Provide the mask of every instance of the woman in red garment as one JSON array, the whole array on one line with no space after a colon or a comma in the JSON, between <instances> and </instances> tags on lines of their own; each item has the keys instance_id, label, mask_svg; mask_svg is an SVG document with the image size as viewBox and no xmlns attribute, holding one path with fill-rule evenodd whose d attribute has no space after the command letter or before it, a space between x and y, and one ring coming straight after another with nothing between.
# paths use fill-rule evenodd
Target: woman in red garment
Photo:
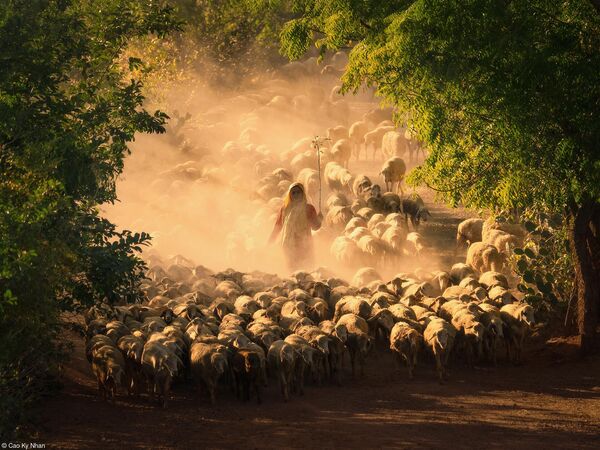
<instances>
[{"instance_id":1,"label":"woman in red garment","mask_svg":"<svg viewBox=\"0 0 600 450\"><path fill-rule=\"evenodd\" d=\"M308 203L303 185L299 183L293 183L289 188L280 211L269 241L273 242L281 232L281 243L287 263L289 269L308 268L314 263L314 249L311 230L318 230L321 226L322 214L316 212L314 206Z\"/></svg>"}]
</instances>

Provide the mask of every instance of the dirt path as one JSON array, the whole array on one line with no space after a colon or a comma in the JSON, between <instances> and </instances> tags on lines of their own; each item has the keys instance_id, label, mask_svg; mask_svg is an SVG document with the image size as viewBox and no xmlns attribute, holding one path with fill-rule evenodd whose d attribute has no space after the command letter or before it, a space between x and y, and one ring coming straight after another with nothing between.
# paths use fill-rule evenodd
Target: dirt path
<instances>
[{"instance_id":1,"label":"dirt path","mask_svg":"<svg viewBox=\"0 0 600 450\"><path fill-rule=\"evenodd\" d=\"M145 399L120 398L114 406L100 400L79 338L72 336L76 345L73 359L66 368L64 393L42 405L42 430L36 440L55 448L377 448L439 447L542 448L598 448L600 444L600 358L582 362L566 362L562 356L566 347L559 349L529 350L524 366L512 367L501 361L499 368L481 367L471 370L456 366L447 385L438 385L431 364L423 364L417 370L415 380L409 381L404 370L397 374L390 353L379 347L372 357L364 378L352 379L348 370L344 375L344 386L308 386L304 397L294 397L285 405L274 382L264 392L264 404L238 402L227 388L220 388L217 407L209 407L207 396L184 384L174 385L172 400L166 410L152 405Z\"/></svg>"}]
</instances>

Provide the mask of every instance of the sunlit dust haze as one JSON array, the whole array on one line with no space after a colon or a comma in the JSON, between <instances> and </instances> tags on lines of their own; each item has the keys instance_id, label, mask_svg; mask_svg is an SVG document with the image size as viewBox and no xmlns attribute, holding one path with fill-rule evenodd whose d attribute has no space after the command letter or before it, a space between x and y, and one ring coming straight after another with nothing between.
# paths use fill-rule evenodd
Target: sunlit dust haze
<instances>
[{"instance_id":1,"label":"sunlit dust haze","mask_svg":"<svg viewBox=\"0 0 600 450\"><path fill-rule=\"evenodd\" d=\"M339 74L347 62L346 54L337 54L318 65L315 58L288 64L278 71L253 78L234 89L208 90L201 79L169 91L166 96L168 105L161 108L171 117L164 135L138 135L131 145L132 154L126 159L124 171L117 184L118 203L103 206L103 213L120 228L149 232L152 237L152 249L164 258L178 254L214 270L222 270L229 267L245 272L259 270L282 275L286 273L280 246L266 244L290 180L276 178L272 173L282 167L296 180L302 167L317 170L317 156L310 143L315 136L327 136L328 127L349 126L379 105L369 90L343 97L336 93L340 83ZM341 264L330 255L330 246L336 234L325 228L315 234L317 257L316 266L325 267L338 276L350 277L361 264L350 266ZM350 161L349 171L368 174L375 183L384 183L378 175L383 160L379 156L376 161ZM322 188L322 211L326 214L326 201L330 193L323 179ZM318 208L318 196L313 187L308 200ZM390 277L399 267L380 267ZM322 173L328 154L323 154Z\"/></svg>"}]
</instances>

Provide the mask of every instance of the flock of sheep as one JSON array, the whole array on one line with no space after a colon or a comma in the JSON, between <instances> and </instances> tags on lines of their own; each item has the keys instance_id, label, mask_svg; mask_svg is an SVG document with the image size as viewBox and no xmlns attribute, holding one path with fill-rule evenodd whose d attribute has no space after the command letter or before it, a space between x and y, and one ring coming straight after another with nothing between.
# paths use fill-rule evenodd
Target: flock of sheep
<instances>
[{"instance_id":1,"label":"flock of sheep","mask_svg":"<svg viewBox=\"0 0 600 450\"><path fill-rule=\"evenodd\" d=\"M508 358L516 363L520 362L523 340L534 321L532 307L517 300L518 294L510 288L507 276L494 270L504 260L492 261L474 248L495 246L481 242L471 242L468 263L457 263L448 271L400 273L386 283L372 266L359 269L349 283L320 269L312 272L298 271L287 279L261 272L242 273L231 269L215 273L203 266L197 266L179 255L165 262L156 255L150 257L149 279L142 286L148 301L142 304L92 307L86 314L86 355L97 378L99 388L104 397L114 399L119 388L136 395L146 392L166 406L172 382L191 380L207 390L213 405L220 385L227 384L246 401L253 395L261 402L261 388L274 378L278 381L283 399L287 402L291 392L303 394L305 379L320 384L325 380L340 384L342 368L347 354L354 376L357 364L362 374L376 340L385 341L399 363L406 362L410 379L417 362L426 352L433 356L440 382L445 381L450 358L471 366L480 361L497 362L498 347L505 346ZM479 222L470 219L459 227L458 241L477 239L508 232L501 223L491 221Z\"/></svg>"},{"instance_id":2,"label":"flock of sheep","mask_svg":"<svg viewBox=\"0 0 600 450\"><path fill-rule=\"evenodd\" d=\"M327 196L322 234L332 241L329 250L336 263L356 271L349 283L323 268L282 277L257 270L245 273L230 269L218 273L179 256L164 260L157 254L148 254L149 271L142 287L146 300L143 304L92 307L86 314L86 354L104 397L114 399L119 389L135 395L146 393L166 406L173 381L192 382L205 389L214 405L219 389L227 385L246 401L252 394L260 403L262 387L277 379L283 399L288 401L291 393L303 394L305 381L321 384L326 381L341 384L344 362L349 359L353 377L358 367L362 373L375 343L380 340L407 368L411 379L416 363L433 357L440 382L446 380L448 363L472 365L485 360L496 365L498 348L505 347L508 359L519 363L525 335L534 322L532 307L519 301L520 295L514 288L516 281L505 264L513 246L522 245L528 234L520 225L480 219L466 219L457 229L457 246L468 245L466 263L456 263L448 271L429 271L416 268L385 279L380 275L409 260L415 268L426 244L417 229L432 216L419 195L405 196L401 185L407 168L404 158L417 161L419 146L408 131L391 123L391 111L374 108L351 121L348 103L337 96L337 86L329 97L309 84L305 93L287 97L286 83L270 82L269 95L276 94L266 103L250 96L244 102L254 105L251 112L243 115L239 137L225 142L219 151L202 162L188 161L164 172L162 182L185 184L227 183L230 188L249 194L257 210L245 232L271 227L290 183L300 180L312 202L317 203L319 176L315 167L317 155L313 135L300 139L286 151L277 154L261 143L260 129L277 116L290 109L302 117L316 110L328 117L327 139L319 141ZM353 162L370 152L373 160L379 151L384 158L380 173L384 187L364 174L350 172ZM239 230L227 236L224 246L232 261L245 259L240 247L245 241ZM314 71L314 60L288 66L285 70L293 74ZM257 182L247 175L226 176L230 168L250 168ZM322 76L338 75L335 57L322 71ZM187 129L182 125L174 134L183 140Z\"/></svg>"}]
</instances>

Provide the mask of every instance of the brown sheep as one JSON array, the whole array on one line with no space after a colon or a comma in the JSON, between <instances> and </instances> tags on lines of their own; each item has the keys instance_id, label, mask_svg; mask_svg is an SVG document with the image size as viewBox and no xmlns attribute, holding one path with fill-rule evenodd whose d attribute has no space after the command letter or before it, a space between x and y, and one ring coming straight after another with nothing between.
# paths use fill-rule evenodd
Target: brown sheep
<instances>
[{"instance_id":1,"label":"brown sheep","mask_svg":"<svg viewBox=\"0 0 600 450\"><path fill-rule=\"evenodd\" d=\"M453 347L456 331L454 327L448 322L440 318L430 320L423 334L424 341L435 357L439 381L441 384L447 377L447 363Z\"/></svg>"},{"instance_id":2,"label":"brown sheep","mask_svg":"<svg viewBox=\"0 0 600 450\"><path fill-rule=\"evenodd\" d=\"M535 323L533 308L529 305L524 303L515 303L503 306L500 310L500 315L506 326L504 335L506 344L507 354L507 358L512 360L515 364L520 364L524 338L529 330Z\"/></svg>"},{"instance_id":3,"label":"brown sheep","mask_svg":"<svg viewBox=\"0 0 600 450\"><path fill-rule=\"evenodd\" d=\"M232 363L232 370L234 377L234 385L237 399L241 396L244 401L250 400L250 391L252 387L255 392L257 399L257 403L261 404L260 387L260 382L262 378L261 358L257 352L250 350L240 349L233 354Z\"/></svg>"},{"instance_id":4,"label":"brown sheep","mask_svg":"<svg viewBox=\"0 0 600 450\"><path fill-rule=\"evenodd\" d=\"M119 349L111 345L105 345L95 349L92 359L92 370L96 376L99 390L105 400L109 399L114 404L118 387L124 385L126 381L125 362L122 354Z\"/></svg>"},{"instance_id":5,"label":"brown sheep","mask_svg":"<svg viewBox=\"0 0 600 450\"><path fill-rule=\"evenodd\" d=\"M390 334L390 349L394 352L399 369L402 361L400 360L405 359L408 369L409 379L413 379L413 371L417 361L418 350L422 339L422 337L418 331L409 324L402 322L398 322L393 327Z\"/></svg>"},{"instance_id":6,"label":"brown sheep","mask_svg":"<svg viewBox=\"0 0 600 450\"><path fill-rule=\"evenodd\" d=\"M281 340L279 340L272 343L268 351L267 355L269 370L271 374L275 374L279 381L281 393L286 403L289 399L289 392L292 385L296 362L300 356L296 351L293 346Z\"/></svg>"},{"instance_id":7,"label":"brown sheep","mask_svg":"<svg viewBox=\"0 0 600 450\"><path fill-rule=\"evenodd\" d=\"M344 314L337 322L335 326L344 325L348 331L346 344L350 355L352 370L352 375L355 376L355 369L357 361L360 365L361 371L361 376L364 376L364 372L365 360L372 347L372 341L368 334L369 332L369 328L367 322L361 317L355 314Z\"/></svg>"}]
</instances>

